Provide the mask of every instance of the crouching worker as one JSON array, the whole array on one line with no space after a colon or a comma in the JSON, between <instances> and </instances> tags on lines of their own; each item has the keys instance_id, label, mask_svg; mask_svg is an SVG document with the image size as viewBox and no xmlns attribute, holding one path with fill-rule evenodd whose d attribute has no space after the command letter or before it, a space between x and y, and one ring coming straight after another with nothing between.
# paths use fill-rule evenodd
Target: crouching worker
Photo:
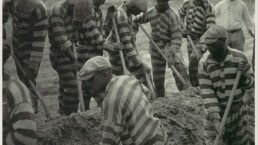
<instances>
[{"instance_id":1,"label":"crouching worker","mask_svg":"<svg viewBox=\"0 0 258 145\"><path fill-rule=\"evenodd\" d=\"M101 108L103 113L102 126L102 139L100 144L111 145L116 145L120 144L127 145L127 144L144 145L148 144L153 145L164 145L166 141L167 136L164 130L160 125L159 119L153 117L153 113L152 108L148 100L142 90L142 84L134 77L124 75L118 76L113 75L111 65L109 61L105 58L101 56L97 56L88 60L84 65L80 71L80 80L88 82L85 84L92 84L89 86L91 95L92 95L97 103Z\"/></svg>"},{"instance_id":2,"label":"crouching worker","mask_svg":"<svg viewBox=\"0 0 258 145\"><path fill-rule=\"evenodd\" d=\"M2 103L3 111L2 109L3 117L3 127L2 131L3 137L3 145L36 145L38 136L37 135L37 128L36 123L33 116L34 114L34 110L32 106L31 97L29 89L19 80L13 78L7 70L3 69L2 73L3 79L3 83L2 92L3 90L2 99ZM10 54L10 49L6 47L4 42L3 55L3 61L4 65Z\"/></svg>"},{"instance_id":3,"label":"crouching worker","mask_svg":"<svg viewBox=\"0 0 258 145\"><path fill-rule=\"evenodd\" d=\"M204 123L204 134L206 141L206 145L213 145L215 138L217 133L221 134L221 137L227 145L248 145L251 140L252 135L248 130L247 114L247 110L246 105L243 101L243 97L246 90L252 88L254 85L254 78L252 69L246 58L245 54L237 50L229 48L226 43L228 36L226 29L221 26L213 25L207 30L201 39L201 42L207 45L208 51L211 53L206 56L208 57L203 57L199 64L199 81L200 85L205 108L206 116ZM237 88L234 93L234 97L232 105L228 116L226 122L225 127L220 131L220 123L226 108L238 71L242 72L238 87Z\"/></svg>"}]
</instances>

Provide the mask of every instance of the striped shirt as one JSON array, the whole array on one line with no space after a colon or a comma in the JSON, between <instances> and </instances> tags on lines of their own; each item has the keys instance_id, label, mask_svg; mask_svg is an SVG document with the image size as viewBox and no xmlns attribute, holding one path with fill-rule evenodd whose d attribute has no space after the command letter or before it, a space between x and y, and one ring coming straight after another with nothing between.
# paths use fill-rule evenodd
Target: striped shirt
<instances>
[{"instance_id":1,"label":"striped shirt","mask_svg":"<svg viewBox=\"0 0 258 145\"><path fill-rule=\"evenodd\" d=\"M23 144L30 145L36 145L38 136L37 135L37 128L36 123L33 116L34 115L34 111L32 107L30 95L30 92L27 87L18 80L13 79L5 69L3 72L3 143L7 145L19 145Z\"/></svg>"},{"instance_id":2,"label":"striped shirt","mask_svg":"<svg viewBox=\"0 0 258 145\"><path fill-rule=\"evenodd\" d=\"M76 29L78 29L79 39L79 44L83 45L92 46L97 46L98 49L102 49L102 47L105 42L105 40L100 32L96 26L96 22L93 18L89 20L89 21L81 23L77 23L76 25Z\"/></svg>"},{"instance_id":3,"label":"striped shirt","mask_svg":"<svg viewBox=\"0 0 258 145\"><path fill-rule=\"evenodd\" d=\"M133 26L138 25L136 24L135 23L146 23L150 22L152 29L152 30L151 34L154 41L160 43L164 44L171 43L171 48L179 48L181 47L182 39L181 27L180 20L178 15L173 8L168 9L168 10L163 13L159 13L155 7L149 10L148 10L146 14L141 13L141 14L135 17L133 21L135 22L134 25ZM133 27L134 30L138 31L138 27Z\"/></svg>"},{"instance_id":4,"label":"striped shirt","mask_svg":"<svg viewBox=\"0 0 258 145\"><path fill-rule=\"evenodd\" d=\"M186 19L187 24L186 25L187 29L190 30L191 34L193 37L197 37L197 40L211 25L215 24L215 16L214 7L210 1L204 2L204 5L196 5L193 0L184 0L184 1L180 8L179 9L179 14L182 20Z\"/></svg>"},{"instance_id":5,"label":"striped shirt","mask_svg":"<svg viewBox=\"0 0 258 145\"><path fill-rule=\"evenodd\" d=\"M214 60L211 55L206 56L208 57L203 57L199 64L199 81L201 89L202 97L204 103L205 111L211 120L216 119L220 119L219 112L224 111L233 87L238 70L238 67L240 59L241 58L247 59L245 55L242 52L229 48L227 56L223 62L219 63ZM234 94L234 98L233 102L238 102L242 101L244 93L245 93L245 89L249 89L254 86L254 80L252 68L251 67L245 72L244 76L248 79L245 80L241 79L237 88Z\"/></svg>"},{"instance_id":6,"label":"striped shirt","mask_svg":"<svg viewBox=\"0 0 258 145\"><path fill-rule=\"evenodd\" d=\"M164 140L162 132L160 127L160 123L159 119L153 117L153 110L151 106L143 92L141 87L139 81L133 77L122 75L124 76L114 76L109 83L106 89L105 95L106 95L102 104L103 119L102 120L102 136L101 145L118 145L120 142L124 145L146 145L148 144L153 145L164 145Z\"/></svg>"},{"instance_id":7,"label":"striped shirt","mask_svg":"<svg viewBox=\"0 0 258 145\"><path fill-rule=\"evenodd\" d=\"M33 4L26 4L25 5L23 1L16 0L18 1L10 0L8 5L8 0L6 5L4 6L10 6L9 10L12 17L13 31L13 44L15 51L22 53L22 56L26 56L26 59L27 57L29 62L27 67L32 69L37 70L43 56L43 52L45 40L46 36L47 36L48 22L47 23L48 17L46 8L44 4L41 0L35 0ZM30 10L25 10L27 5L29 8L29 5L36 5ZM7 13L5 16L4 14L4 21L7 21L8 17ZM20 5L24 5L25 8L24 8ZM8 8L5 9L8 10Z\"/></svg>"},{"instance_id":8,"label":"striped shirt","mask_svg":"<svg viewBox=\"0 0 258 145\"><path fill-rule=\"evenodd\" d=\"M77 31L73 25L73 6L69 5L67 1L68 0L62 0L58 2L50 9L49 14L49 26L50 24L49 31L49 41L51 45L50 49L52 53L53 52L58 53L65 51L67 49L72 47L72 42L70 41L77 41Z\"/></svg>"},{"instance_id":9,"label":"striped shirt","mask_svg":"<svg viewBox=\"0 0 258 145\"><path fill-rule=\"evenodd\" d=\"M124 46L123 52L126 57L128 57L136 55L137 53L132 43L132 33L133 35L132 26L132 16L128 14L127 15L126 9L124 5L126 3L123 3L117 10L114 17L116 22L119 35L120 40L121 42ZM111 39L110 37L111 42L117 42L116 39L114 28L113 26L112 28L112 32ZM115 54L119 55L118 52L114 52Z\"/></svg>"}]
</instances>

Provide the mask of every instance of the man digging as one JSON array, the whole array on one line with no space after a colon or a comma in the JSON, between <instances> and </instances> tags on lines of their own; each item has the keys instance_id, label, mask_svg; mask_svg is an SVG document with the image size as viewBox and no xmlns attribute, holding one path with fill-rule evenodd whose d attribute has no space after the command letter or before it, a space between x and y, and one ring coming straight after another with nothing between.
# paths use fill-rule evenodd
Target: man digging
<instances>
[{"instance_id":1,"label":"man digging","mask_svg":"<svg viewBox=\"0 0 258 145\"><path fill-rule=\"evenodd\" d=\"M99 106L101 106L102 112L102 138L100 144L103 145L116 145L121 144L125 145L129 144L140 145L164 145L167 140L167 136L164 130L160 125L160 120L153 117L153 113L152 108L150 104L142 90L142 84L138 80L133 77L124 75L118 76L113 75L111 65L109 61L105 58L100 56L96 56L88 60L84 65L80 71L80 79L84 81L89 84L90 92Z\"/></svg>"},{"instance_id":2,"label":"man digging","mask_svg":"<svg viewBox=\"0 0 258 145\"><path fill-rule=\"evenodd\" d=\"M254 77L251 65L249 63L244 53L234 49L228 47L226 43L228 36L227 31L223 26L213 25L207 30L201 39L202 43L207 45L208 51L211 53L204 57L203 57L199 64L199 71L198 69L200 86L206 114L204 125L205 130L204 131L205 141L207 145L213 145L216 134L219 134L223 140L225 144L230 145L248 145L251 134L248 131L247 114L247 110L246 105L243 101L243 97L246 90L252 88L254 85ZM225 111L226 106L228 102L231 91L237 75L238 71L241 71L241 77L238 86L234 93L234 97L233 101L225 126L224 125L220 131L220 122L223 115Z\"/></svg>"}]
</instances>

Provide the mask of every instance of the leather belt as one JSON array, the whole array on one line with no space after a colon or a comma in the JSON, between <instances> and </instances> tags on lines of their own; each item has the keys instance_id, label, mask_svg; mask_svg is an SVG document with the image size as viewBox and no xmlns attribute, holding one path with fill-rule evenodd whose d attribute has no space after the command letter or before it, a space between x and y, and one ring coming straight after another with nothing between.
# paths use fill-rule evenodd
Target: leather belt
<instances>
[{"instance_id":1,"label":"leather belt","mask_svg":"<svg viewBox=\"0 0 258 145\"><path fill-rule=\"evenodd\" d=\"M226 32L230 33L234 33L240 31L242 29L236 29L234 30L229 30Z\"/></svg>"}]
</instances>

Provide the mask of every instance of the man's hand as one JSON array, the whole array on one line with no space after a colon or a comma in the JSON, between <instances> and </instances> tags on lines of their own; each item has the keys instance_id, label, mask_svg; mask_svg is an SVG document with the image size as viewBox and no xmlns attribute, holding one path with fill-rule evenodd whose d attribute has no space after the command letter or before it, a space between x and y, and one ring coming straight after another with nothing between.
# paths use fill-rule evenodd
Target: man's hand
<instances>
[{"instance_id":1,"label":"man's hand","mask_svg":"<svg viewBox=\"0 0 258 145\"><path fill-rule=\"evenodd\" d=\"M136 40L136 34L132 34L131 39L134 43Z\"/></svg>"},{"instance_id":2,"label":"man's hand","mask_svg":"<svg viewBox=\"0 0 258 145\"><path fill-rule=\"evenodd\" d=\"M241 58L239 63L238 70L242 72L242 74L243 76L248 69L249 69L250 65L246 59L242 58Z\"/></svg>"},{"instance_id":3,"label":"man's hand","mask_svg":"<svg viewBox=\"0 0 258 145\"><path fill-rule=\"evenodd\" d=\"M116 9L114 5L113 5L108 8L105 20L105 23L104 21L106 28L107 26L108 30L111 30L112 28L112 19L114 16Z\"/></svg>"},{"instance_id":4,"label":"man's hand","mask_svg":"<svg viewBox=\"0 0 258 145\"><path fill-rule=\"evenodd\" d=\"M189 35L191 33L190 30L184 29L182 29L182 35Z\"/></svg>"},{"instance_id":5,"label":"man's hand","mask_svg":"<svg viewBox=\"0 0 258 145\"><path fill-rule=\"evenodd\" d=\"M248 30L248 32L254 39L255 35L252 30Z\"/></svg>"},{"instance_id":6,"label":"man's hand","mask_svg":"<svg viewBox=\"0 0 258 145\"><path fill-rule=\"evenodd\" d=\"M72 47L71 47L65 50L65 56L67 56L72 62L76 62L76 61L73 50L72 51Z\"/></svg>"},{"instance_id":7,"label":"man's hand","mask_svg":"<svg viewBox=\"0 0 258 145\"><path fill-rule=\"evenodd\" d=\"M223 136L225 132L225 128L224 125L220 131L220 121L216 119L217 120L212 121L214 122L214 126L217 133L218 134L221 136Z\"/></svg>"},{"instance_id":8,"label":"man's hand","mask_svg":"<svg viewBox=\"0 0 258 145\"><path fill-rule=\"evenodd\" d=\"M117 51L125 49L124 48L124 47L123 43L119 42L115 42L117 43L114 43L114 50Z\"/></svg>"}]
</instances>

